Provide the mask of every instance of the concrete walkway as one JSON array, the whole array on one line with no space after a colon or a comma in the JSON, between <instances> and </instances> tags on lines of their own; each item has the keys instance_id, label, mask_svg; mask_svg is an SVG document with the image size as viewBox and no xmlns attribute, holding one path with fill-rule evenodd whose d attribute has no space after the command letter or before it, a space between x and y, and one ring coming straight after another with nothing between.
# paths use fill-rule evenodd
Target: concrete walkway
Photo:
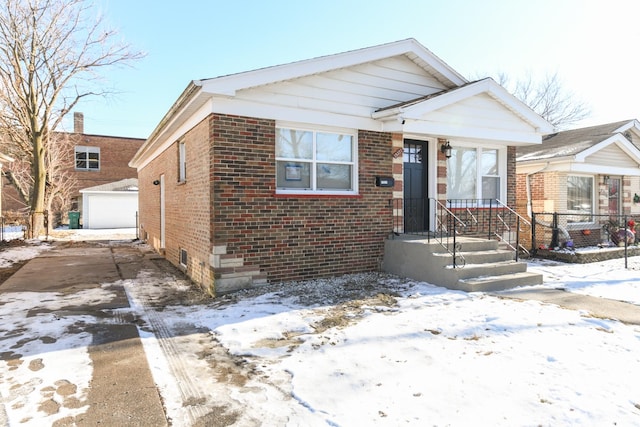
<instances>
[{"instance_id":1,"label":"concrete walkway","mask_svg":"<svg viewBox=\"0 0 640 427\"><path fill-rule=\"evenodd\" d=\"M109 289L115 295L110 301L93 304L89 303L63 308L64 313L76 315L85 314L101 320L69 333L91 333L93 338L88 350L92 364L93 374L83 406L88 405L89 409L84 413L70 419L64 419L56 422L56 426L136 425L161 426L168 425L163 406L149 367L136 325L123 319L117 319L111 310L130 307L124 288L117 282L123 279L134 278L142 268L155 268L138 249L125 246L102 246L79 244L58 244L54 248L31 260L0 286L0 292L56 292L67 294L112 283Z\"/></svg>"},{"instance_id":2,"label":"concrete walkway","mask_svg":"<svg viewBox=\"0 0 640 427\"><path fill-rule=\"evenodd\" d=\"M564 308L576 310L584 310L590 312L593 316L603 318L617 320L625 324L640 325L640 306L634 304L608 299L573 293L557 289L539 289L531 288L529 289L517 289L493 293L495 296L520 300L535 300L550 304L554 304Z\"/></svg>"}]
</instances>

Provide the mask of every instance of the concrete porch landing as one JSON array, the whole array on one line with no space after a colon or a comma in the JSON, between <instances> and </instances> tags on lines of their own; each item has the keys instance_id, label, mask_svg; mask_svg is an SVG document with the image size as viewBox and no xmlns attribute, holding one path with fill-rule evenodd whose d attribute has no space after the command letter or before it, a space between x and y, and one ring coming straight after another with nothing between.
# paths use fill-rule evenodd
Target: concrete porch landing
<instances>
[{"instance_id":1,"label":"concrete porch landing","mask_svg":"<svg viewBox=\"0 0 640 427\"><path fill-rule=\"evenodd\" d=\"M451 289L470 292L503 290L521 286L539 285L544 280L541 274L527 272L527 262L515 261L514 251L499 249L499 241L493 240L463 237L455 239L459 246L458 254L464 257L465 263L457 268L452 268L452 257L436 240L400 238L386 240L382 269L387 272Z\"/></svg>"}]
</instances>

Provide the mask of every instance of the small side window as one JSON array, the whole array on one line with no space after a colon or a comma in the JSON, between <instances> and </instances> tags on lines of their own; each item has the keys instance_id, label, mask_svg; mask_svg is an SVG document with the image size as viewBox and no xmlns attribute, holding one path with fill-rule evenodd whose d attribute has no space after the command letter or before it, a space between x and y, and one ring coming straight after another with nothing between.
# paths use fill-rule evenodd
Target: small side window
<instances>
[{"instance_id":1,"label":"small side window","mask_svg":"<svg viewBox=\"0 0 640 427\"><path fill-rule=\"evenodd\" d=\"M179 182L186 182L186 146L184 142L178 142L178 160L179 164L178 179Z\"/></svg>"}]
</instances>

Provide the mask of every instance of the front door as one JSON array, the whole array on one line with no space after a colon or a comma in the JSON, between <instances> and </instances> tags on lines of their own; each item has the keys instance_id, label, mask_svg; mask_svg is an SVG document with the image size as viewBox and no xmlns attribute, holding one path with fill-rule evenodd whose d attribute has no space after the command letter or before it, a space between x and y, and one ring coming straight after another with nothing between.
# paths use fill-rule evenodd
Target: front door
<instances>
[{"instance_id":1,"label":"front door","mask_svg":"<svg viewBox=\"0 0 640 427\"><path fill-rule=\"evenodd\" d=\"M404 173L403 177L404 193L404 229L406 233L427 231L429 222L429 214L427 194L427 173L425 165L427 164L427 145L425 141L409 140L404 140Z\"/></svg>"},{"instance_id":2,"label":"front door","mask_svg":"<svg viewBox=\"0 0 640 427\"><path fill-rule=\"evenodd\" d=\"M620 215L620 208L621 204L620 195L620 186L621 182L620 178L609 178L608 183L608 207L609 215L614 216Z\"/></svg>"}]
</instances>

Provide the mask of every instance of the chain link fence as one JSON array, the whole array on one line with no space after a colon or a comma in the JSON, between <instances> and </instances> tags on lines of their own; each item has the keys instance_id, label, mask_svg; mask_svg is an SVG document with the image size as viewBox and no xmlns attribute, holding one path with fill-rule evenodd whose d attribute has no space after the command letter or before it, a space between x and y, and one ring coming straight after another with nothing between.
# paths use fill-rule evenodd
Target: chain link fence
<instances>
[{"instance_id":1,"label":"chain link fence","mask_svg":"<svg viewBox=\"0 0 640 427\"><path fill-rule=\"evenodd\" d=\"M606 259L640 254L640 216L626 215L606 215L547 212L532 213L532 222L531 243L532 253L537 256L569 260L576 262L589 262ZM561 254L575 255L582 253L582 260L571 259ZM601 251L606 248L618 248L618 251Z\"/></svg>"}]
</instances>

